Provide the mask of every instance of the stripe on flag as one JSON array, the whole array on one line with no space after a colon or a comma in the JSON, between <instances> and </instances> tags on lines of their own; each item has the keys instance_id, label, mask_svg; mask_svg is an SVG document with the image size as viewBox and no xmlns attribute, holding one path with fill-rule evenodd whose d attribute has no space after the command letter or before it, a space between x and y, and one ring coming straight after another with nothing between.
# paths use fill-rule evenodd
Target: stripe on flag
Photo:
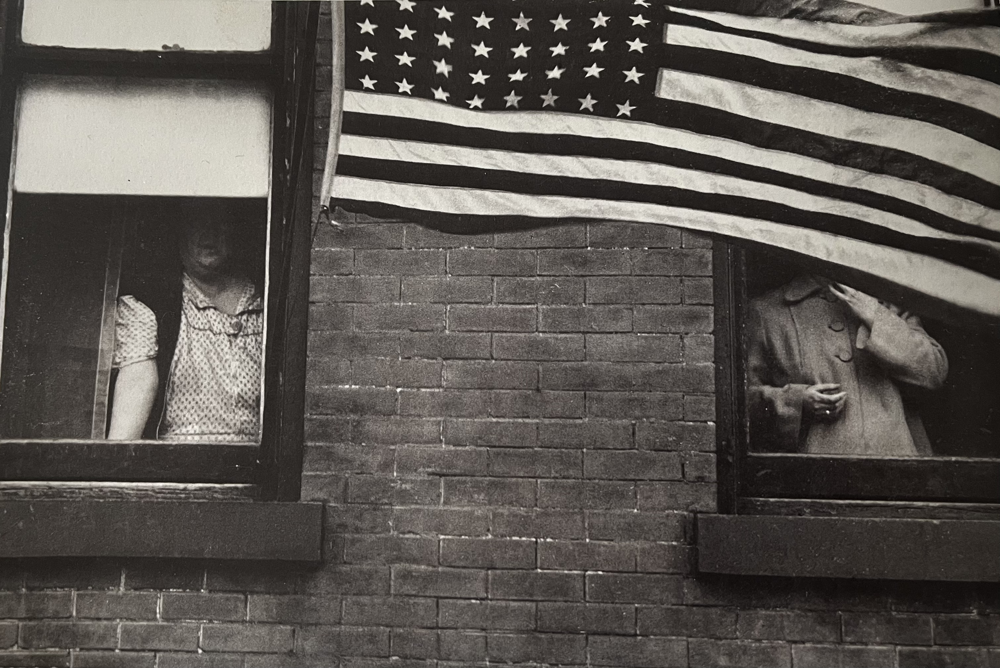
<instances>
[{"instance_id":1,"label":"stripe on flag","mask_svg":"<svg viewBox=\"0 0 1000 668\"><path fill-rule=\"evenodd\" d=\"M785 93L713 77L661 68L657 88L657 95L666 99L694 104L785 127L809 131L837 139L848 140L907 153L937 161L948 167L966 171L994 185L1000 184L1000 152L961 134L927 122L859 110L842 104L826 103L811 97Z\"/></svg>"},{"instance_id":2,"label":"stripe on flag","mask_svg":"<svg viewBox=\"0 0 1000 668\"><path fill-rule=\"evenodd\" d=\"M951 101L983 112L995 117L1000 116L1000 87L973 77L895 62L875 57L851 57L811 52L760 39L734 35L725 35L692 26L678 25L669 27L671 44L723 53L738 57L754 59L755 65L760 61L789 67L808 68L815 71L837 74L894 91L913 93L946 102Z\"/></svg>"}]
</instances>

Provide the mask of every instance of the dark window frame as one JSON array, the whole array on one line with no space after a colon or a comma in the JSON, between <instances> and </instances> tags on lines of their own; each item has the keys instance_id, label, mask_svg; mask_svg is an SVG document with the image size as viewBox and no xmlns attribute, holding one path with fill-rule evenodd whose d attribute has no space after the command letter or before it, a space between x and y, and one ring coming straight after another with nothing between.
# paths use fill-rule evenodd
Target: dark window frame
<instances>
[{"instance_id":1,"label":"dark window frame","mask_svg":"<svg viewBox=\"0 0 1000 668\"><path fill-rule=\"evenodd\" d=\"M748 300L745 287L746 265L743 249L731 244L717 241L715 248L716 361L720 506L725 512L738 512L745 499L802 499L852 501L1000 504L1000 458L925 457L915 458L875 458L750 451L746 407L745 317Z\"/></svg>"},{"instance_id":2,"label":"dark window frame","mask_svg":"<svg viewBox=\"0 0 1000 668\"><path fill-rule=\"evenodd\" d=\"M0 156L0 182L8 183L18 85L27 74L57 74L145 78L252 79L266 82L273 92L270 241L269 269L270 281L266 313L268 332L264 361L264 412L260 445L225 445L206 443L121 442L81 440L0 440L0 481L198 483L253 486L253 498L266 501L296 501L300 498L304 411L308 279L312 197L312 99L318 3L272 3L271 48L265 53L224 54L208 52L140 52L31 46L20 43L21 0L0 0L0 38L4 47L0 61Z\"/></svg>"},{"instance_id":3,"label":"dark window frame","mask_svg":"<svg viewBox=\"0 0 1000 668\"><path fill-rule=\"evenodd\" d=\"M971 581L999 581L1000 575L995 554L1000 548L1000 459L943 457L883 459L776 453L750 452L746 405L745 312L747 302L745 253L739 245L717 239L713 246L714 273L718 513L702 514L696 520L699 571L705 573L772 576Z\"/></svg>"}]
</instances>

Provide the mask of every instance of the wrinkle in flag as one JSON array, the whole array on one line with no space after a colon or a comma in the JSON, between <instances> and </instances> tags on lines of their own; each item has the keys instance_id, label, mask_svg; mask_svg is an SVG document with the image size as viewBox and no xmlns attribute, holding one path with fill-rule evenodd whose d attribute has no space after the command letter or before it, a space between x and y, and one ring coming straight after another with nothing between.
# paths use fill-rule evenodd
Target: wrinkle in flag
<instances>
[{"instance_id":1,"label":"wrinkle in flag","mask_svg":"<svg viewBox=\"0 0 1000 668\"><path fill-rule=\"evenodd\" d=\"M731 14L672 7L647 0L465 0L459 1L361 0L344 3L342 34L344 88L339 147L330 203L354 212L438 221L455 218L476 232L480 222L504 220L534 221L609 220L663 224L772 246L851 268L981 314L1000 317L1000 31L995 10L979 13L974 24L960 20L859 25Z\"/></svg>"}]
</instances>

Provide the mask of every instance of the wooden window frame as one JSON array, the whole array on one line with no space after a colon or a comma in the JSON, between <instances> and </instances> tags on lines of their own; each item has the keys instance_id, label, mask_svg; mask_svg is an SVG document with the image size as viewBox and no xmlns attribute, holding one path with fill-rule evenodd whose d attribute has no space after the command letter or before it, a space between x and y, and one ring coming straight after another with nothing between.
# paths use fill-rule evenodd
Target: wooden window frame
<instances>
[{"instance_id":1,"label":"wooden window frame","mask_svg":"<svg viewBox=\"0 0 1000 668\"><path fill-rule=\"evenodd\" d=\"M296 502L300 498L303 437L309 259L312 199L312 97L315 61L314 52L318 20L318 3L272 3L271 47L266 53L142 52L31 46L20 43L21 0L0 0L0 155L11 156L17 92L20 80L26 75L47 74L150 78L253 80L265 81L273 92L272 156L269 233L269 288L266 309L268 335L264 360L264 406L260 445L139 441L49 440L0 440L0 484L31 481L95 483L98 497L101 483L198 483L248 487L247 497L262 501ZM0 182L9 182L10 158L0 160Z\"/></svg>"},{"instance_id":2,"label":"wooden window frame","mask_svg":"<svg viewBox=\"0 0 1000 668\"><path fill-rule=\"evenodd\" d=\"M714 245L715 352L716 356L718 514L701 514L696 525L701 572L727 574L991 581L1000 580L997 556L1000 551L1000 459L943 457L881 459L856 457L750 452L746 404L745 309L747 304L744 250L731 243L717 241Z\"/></svg>"}]
</instances>

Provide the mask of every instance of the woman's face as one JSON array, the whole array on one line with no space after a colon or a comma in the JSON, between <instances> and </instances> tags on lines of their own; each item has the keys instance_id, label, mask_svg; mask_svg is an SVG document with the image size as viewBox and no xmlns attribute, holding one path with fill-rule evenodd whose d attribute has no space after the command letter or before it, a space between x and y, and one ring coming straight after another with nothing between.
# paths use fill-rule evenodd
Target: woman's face
<instances>
[{"instance_id":1,"label":"woman's face","mask_svg":"<svg viewBox=\"0 0 1000 668\"><path fill-rule=\"evenodd\" d=\"M201 275L223 273L227 270L234 253L233 244L234 238L232 225L210 215L194 215L183 223L180 247L181 262L188 274Z\"/></svg>"}]
</instances>

